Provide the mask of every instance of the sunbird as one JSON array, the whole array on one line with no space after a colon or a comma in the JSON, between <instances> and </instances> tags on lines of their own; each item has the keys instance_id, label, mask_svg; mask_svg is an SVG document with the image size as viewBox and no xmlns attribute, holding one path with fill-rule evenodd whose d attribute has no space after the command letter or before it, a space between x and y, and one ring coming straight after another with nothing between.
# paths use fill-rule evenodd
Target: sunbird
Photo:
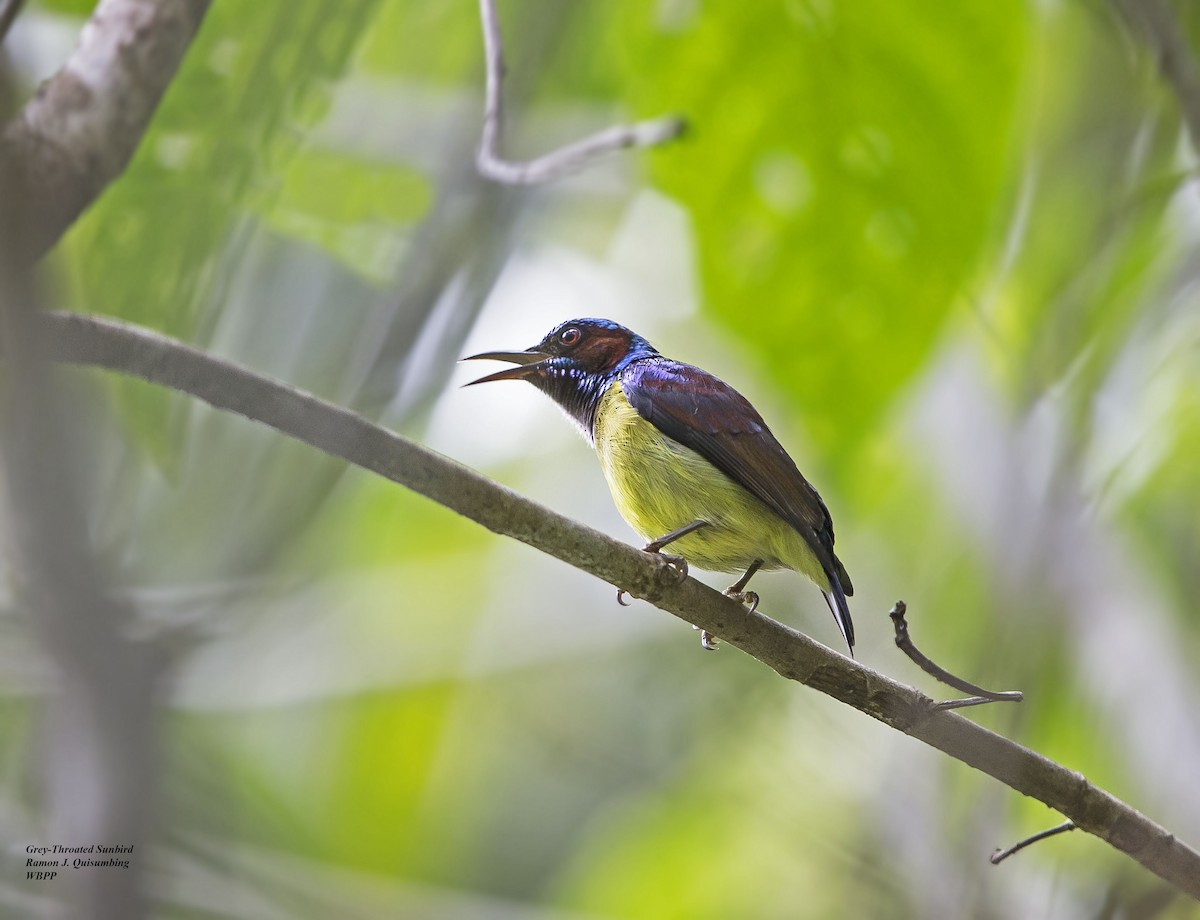
<instances>
[{"instance_id":1,"label":"sunbird","mask_svg":"<svg viewBox=\"0 0 1200 920\"><path fill-rule=\"evenodd\" d=\"M525 379L559 405L595 448L617 509L634 530L649 541L643 550L657 553L671 545L685 574L687 562L709 571L745 573L723 593L755 610L760 598L745 587L756 571L789 568L812 580L821 590L852 655L855 635L846 596L854 595L851 580L834 552L834 531L830 514L822 500L748 400L728 384L700 368L662 356L643 336L607 319L579 318L557 325L536 345L523 351L481 353L463 360L498 360L516 365L468 383ZM716 648L713 638L703 631L700 640L707 649Z\"/></svg>"}]
</instances>

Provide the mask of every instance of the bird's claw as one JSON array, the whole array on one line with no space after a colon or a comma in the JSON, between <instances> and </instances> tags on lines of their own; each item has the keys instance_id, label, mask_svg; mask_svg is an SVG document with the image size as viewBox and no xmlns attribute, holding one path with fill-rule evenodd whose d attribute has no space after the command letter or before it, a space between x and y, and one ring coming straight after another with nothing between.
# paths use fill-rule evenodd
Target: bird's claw
<instances>
[{"instance_id":1,"label":"bird's claw","mask_svg":"<svg viewBox=\"0 0 1200 920\"><path fill-rule=\"evenodd\" d=\"M687 561L683 557L655 551L655 555L658 555L665 563L667 568L674 572L673 584L680 584L687 578L689 571L689 567Z\"/></svg>"},{"instance_id":2,"label":"bird's claw","mask_svg":"<svg viewBox=\"0 0 1200 920\"><path fill-rule=\"evenodd\" d=\"M718 650L718 642L717 638L707 631L693 624L692 628L701 632L700 640L703 649L710 651L714 651Z\"/></svg>"},{"instance_id":3,"label":"bird's claw","mask_svg":"<svg viewBox=\"0 0 1200 920\"><path fill-rule=\"evenodd\" d=\"M760 600L759 595L753 591L738 591L731 588L723 590L724 595L747 607L747 613L755 613Z\"/></svg>"},{"instance_id":4,"label":"bird's claw","mask_svg":"<svg viewBox=\"0 0 1200 920\"><path fill-rule=\"evenodd\" d=\"M672 574L669 583L673 585L681 584L687 578L689 570L687 561L682 557L661 552L654 544L649 544L642 550L657 556L664 564L662 570L664 574L669 570ZM617 601L622 607L631 605L626 599L628 592L624 589L617 589Z\"/></svg>"}]
</instances>

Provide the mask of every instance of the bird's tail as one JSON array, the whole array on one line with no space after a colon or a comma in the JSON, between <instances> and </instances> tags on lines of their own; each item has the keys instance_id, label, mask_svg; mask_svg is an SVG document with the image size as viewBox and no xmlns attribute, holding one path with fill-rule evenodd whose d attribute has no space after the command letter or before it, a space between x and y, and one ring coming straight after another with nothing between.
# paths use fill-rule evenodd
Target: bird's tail
<instances>
[{"instance_id":1,"label":"bird's tail","mask_svg":"<svg viewBox=\"0 0 1200 920\"><path fill-rule=\"evenodd\" d=\"M851 658L853 657L854 635L854 629L845 592L836 573L827 573L830 583L829 588L825 593L825 597L839 629L848 646Z\"/></svg>"}]
</instances>

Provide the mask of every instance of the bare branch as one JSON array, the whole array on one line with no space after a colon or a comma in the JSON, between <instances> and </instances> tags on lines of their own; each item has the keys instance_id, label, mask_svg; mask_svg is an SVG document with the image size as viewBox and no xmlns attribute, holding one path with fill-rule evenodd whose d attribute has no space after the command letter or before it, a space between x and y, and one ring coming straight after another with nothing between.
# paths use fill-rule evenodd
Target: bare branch
<instances>
[{"instance_id":1,"label":"bare branch","mask_svg":"<svg viewBox=\"0 0 1200 920\"><path fill-rule=\"evenodd\" d=\"M1200 71L1183 31L1167 3L1162 0L1113 0L1115 5L1134 31L1138 32L1154 54L1163 76L1173 89L1179 103L1181 114L1196 152L1200 154Z\"/></svg>"},{"instance_id":2,"label":"bare branch","mask_svg":"<svg viewBox=\"0 0 1200 920\"><path fill-rule=\"evenodd\" d=\"M1034 797L1200 901L1200 854L1159 825L1076 773L953 712L938 711L930 698L728 598L692 578L677 582L677 571L661 560L540 506L477 473L339 407L148 330L108 320L73 314L45 314L38 318L41 346L57 360L106 368L193 395L220 409L235 412L407 487L500 534L510 536L592 574L728 642L789 679L806 684L997 779L1021 793Z\"/></svg>"},{"instance_id":3,"label":"bare branch","mask_svg":"<svg viewBox=\"0 0 1200 920\"><path fill-rule=\"evenodd\" d=\"M122 173L140 143L163 94L199 28L211 0L101 0L82 31L79 43L64 67L42 85L23 110L0 134L0 166L19 178L35 207L21 235L19 258L30 261L41 257L110 183Z\"/></svg>"},{"instance_id":4,"label":"bare branch","mask_svg":"<svg viewBox=\"0 0 1200 920\"><path fill-rule=\"evenodd\" d=\"M503 100L502 95L505 67L501 34L495 0L479 0L483 32L486 74L485 107L481 140L476 159L477 168L481 175L495 182L512 185L528 185L544 183L581 169L601 157L626 148L655 146L679 137L687 125L680 117L669 117L627 125L614 126L532 160L514 161L504 159L499 150L503 123Z\"/></svg>"}]
</instances>

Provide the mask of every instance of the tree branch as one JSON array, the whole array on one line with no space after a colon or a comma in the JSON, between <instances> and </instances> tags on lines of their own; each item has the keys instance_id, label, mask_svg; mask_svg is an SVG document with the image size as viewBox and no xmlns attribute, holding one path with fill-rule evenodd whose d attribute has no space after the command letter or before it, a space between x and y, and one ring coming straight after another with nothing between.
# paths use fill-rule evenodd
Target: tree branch
<instances>
[{"instance_id":1,"label":"tree branch","mask_svg":"<svg viewBox=\"0 0 1200 920\"><path fill-rule=\"evenodd\" d=\"M158 334L118 322L71 314L44 314L38 320L42 346L56 360L106 368L195 396L219 409L235 412L411 489L499 534L510 536L593 575L725 640L789 679L806 684L993 777L1053 809L1200 901L1200 854L1159 825L1073 771L953 713L937 711L926 695L834 652L806 636L741 605L691 578L675 584L675 573L659 559L540 506L462 466L339 407Z\"/></svg>"},{"instance_id":2,"label":"tree branch","mask_svg":"<svg viewBox=\"0 0 1200 920\"><path fill-rule=\"evenodd\" d=\"M1154 54L1163 77L1171 86L1177 98L1181 114L1195 151L1200 154L1200 74L1192 50L1180 25L1167 3L1162 0L1113 0L1115 6L1134 31L1138 32Z\"/></svg>"},{"instance_id":3,"label":"tree branch","mask_svg":"<svg viewBox=\"0 0 1200 920\"><path fill-rule=\"evenodd\" d=\"M0 9L0 44L4 41L16 18L24 4L25 0L3 0L3 5Z\"/></svg>"},{"instance_id":4,"label":"tree branch","mask_svg":"<svg viewBox=\"0 0 1200 920\"><path fill-rule=\"evenodd\" d=\"M532 160L514 161L504 159L499 151L503 120L503 104L502 93L505 70L502 40L495 0L479 0L483 32L486 74L485 106L482 136L476 159L477 168L481 175L495 182L512 185L527 185L544 183L580 169L603 156L625 148L654 146L680 137L686 126L682 118L670 117L628 125L613 126Z\"/></svg>"},{"instance_id":5,"label":"tree branch","mask_svg":"<svg viewBox=\"0 0 1200 920\"><path fill-rule=\"evenodd\" d=\"M164 93L199 27L212 0L100 0L81 34L79 43L64 67L42 85L20 114L0 133L0 167L17 176L36 207L21 235L17 257L29 262L41 257L111 182L121 174L135 152Z\"/></svg>"},{"instance_id":6,"label":"tree branch","mask_svg":"<svg viewBox=\"0 0 1200 920\"><path fill-rule=\"evenodd\" d=\"M4 506L0 521L11 566L14 601L38 636L55 673L53 691L47 696L40 790L45 804L43 832L51 840L118 841L141 851L148 836L155 800L160 667L165 661L156 648L127 635L133 611L115 597L93 548L87 517L87 488L78 459L91 456L79 406L41 349L40 289L31 267L13 258L16 241L34 204L10 175L0 170L0 327L8 358L0 369L0 468ZM88 920L119 917L138 920L146 915L145 862L135 858L126 872L84 868L67 875L58 891L64 916Z\"/></svg>"}]
</instances>

